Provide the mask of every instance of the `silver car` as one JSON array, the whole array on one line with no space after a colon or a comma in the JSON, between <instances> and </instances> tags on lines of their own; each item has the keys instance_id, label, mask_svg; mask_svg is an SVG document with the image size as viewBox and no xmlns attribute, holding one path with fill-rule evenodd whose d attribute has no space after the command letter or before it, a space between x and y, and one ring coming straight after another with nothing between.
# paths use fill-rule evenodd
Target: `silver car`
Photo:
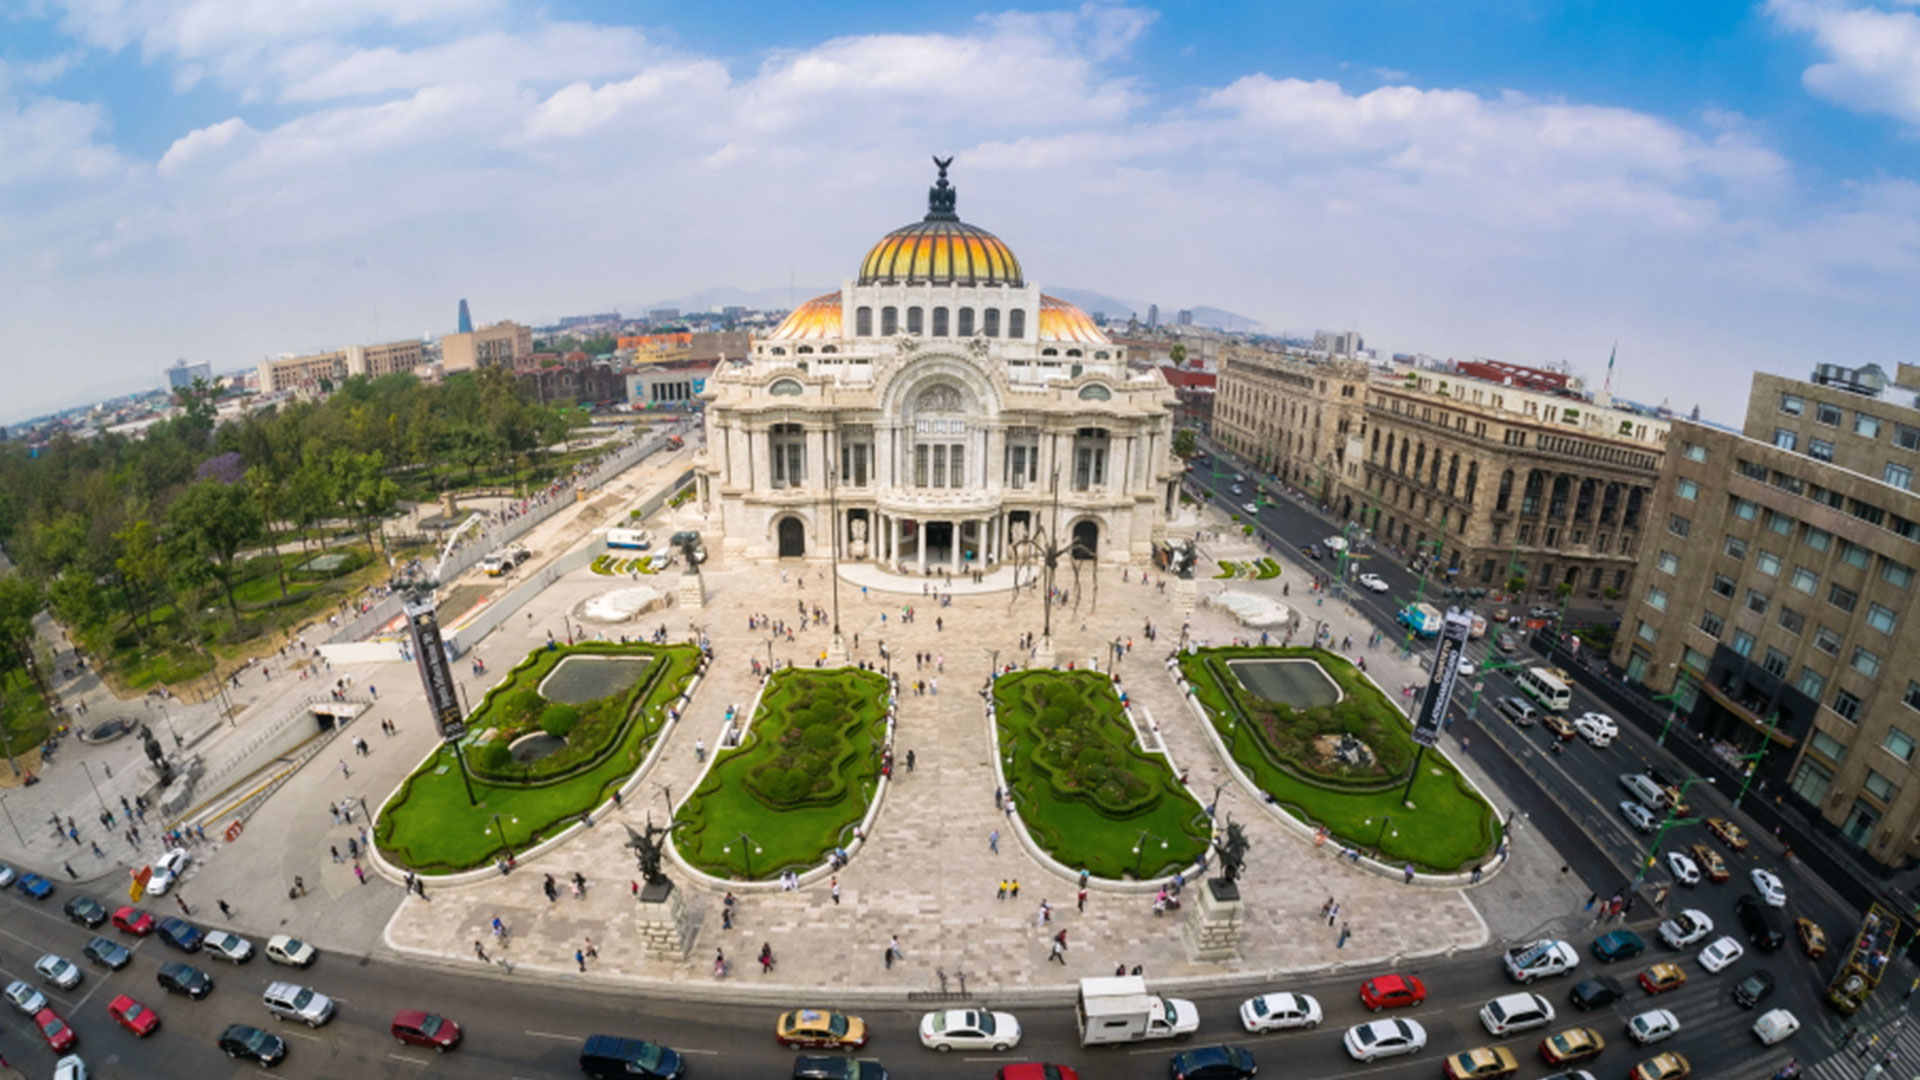
<instances>
[{"instance_id":1,"label":"silver car","mask_svg":"<svg viewBox=\"0 0 1920 1080\"><path fill-rule=\"evenodd\" d=\"M49 983L62 990L70 990L79 985L84 977L81 969L66 959L54 954L48 954L41 957L35 964L35 971Z\"/></svg>"},{"instance_id":2,"label":"silver car","mask_svg":"<svg viewBox=\"0 0 1920 1080\"><path fill-rule=\"evenodd\" d=\"M15 980L8 985L4 993L7 1000L17 1011L26 1016L32 1017L42 1009L47 1007L47 999L43 994L23 981Z\"/></svg>"}]
</instances>

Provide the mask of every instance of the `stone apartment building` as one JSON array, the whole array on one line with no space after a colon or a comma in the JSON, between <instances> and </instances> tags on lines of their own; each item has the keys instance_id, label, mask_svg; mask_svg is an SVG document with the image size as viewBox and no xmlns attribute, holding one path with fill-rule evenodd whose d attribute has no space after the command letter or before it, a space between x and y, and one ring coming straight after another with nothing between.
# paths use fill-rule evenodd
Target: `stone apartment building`
<instances>
[{"instance_id":1,"label":"stone apartment building","mask_svg":"<svg viewBox=\"0 0 1920 1080\"><path fill-rule=\"evenodd\" d=\"M1656 415L1587 401L1571 387L1561 393L1527 389L1510 382L1468 377L1455 371L1406 366L1373 376L1365 395L1365 446L1359 481L1338 495L1336 510L1390 544L1429 558L1456 586L1501 589L1518 577L1526 592L1548 601L1566 584L1575 598L1592 601L1625 595L1636 564L1667 442L1669 423Z\"/></svg>"},{"instance_id":2,"label":"stone apartment building","mask_svg":"<svg viewBox=\"0 0 1920 1080\"><path fill-rule=\"evenodd\" d=\"M425 360L421 341L408 340L375 345L355 345L327 352L302 356L285 356L264 361L258 366L260 392L270 394L302 389L315 391L323 382L334 384L354 375L375 378L399 372L411 372Z\"/></svg>"},{"instance_id":3,"label":"stone apartment building","mask_svg":"<svg viewBox=\"0 0 1920 1080\"><path fill-rule=\"evenodd\" d=\"M1330 503L1344 487L1359 487L1359 464L1369 366L1363 362L1246 346L1229 346L1222 351L1213 414L1213 438L1260 469L1302 490L1324 494L1320 501Z\"/></svg>"},{"instance_id":4,"label":"stone apartment building","mask_svg":"<svg viewBox=\"0 0 1920 1080\"><path fill-rule=\"evenodd\" d=\"M1630 677L1661 693L1675 693L1689 735L1730 761L1766 750L1755 766L1765 794L1791 805L1879 863L1895 866L1920 853L1920 786L1912 765L1920 734L1920 629L1916 629L1914 576L1920 568L1920 499L1912 484L1920 465L1920 367L1903 363L1891 384L1877 367L1848 369L1822 364L1808 381L1760 373L1754 377L1744 424L1738 432L1689 421L1674 424L1667 461L1650 506L1639 574L1611 657Z\"/></svg>"},{"instance_id":5,"label":"stone apartment building","mask_svg":"<svg viewBox=\"0 0 1920 1080\"><path fill-rule=\"evenodd\" d=\"M487 325L471 332L450 334L441 338L442 368L448 374L485 367L502 366L512 369L518 368L521 361L533 353L531 328L508 320Z\"/></svg>"}]
</instances>

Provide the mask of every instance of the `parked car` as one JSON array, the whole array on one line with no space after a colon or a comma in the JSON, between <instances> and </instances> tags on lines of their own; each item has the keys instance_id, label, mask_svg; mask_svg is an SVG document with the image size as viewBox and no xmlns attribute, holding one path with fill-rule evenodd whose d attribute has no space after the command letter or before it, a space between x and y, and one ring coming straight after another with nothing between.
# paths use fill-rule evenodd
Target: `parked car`
<instances>
[{"instance_id":1,"label":"parked car","mask_svg":"<svg viewBox=\"0 0 1920 1080\"><path fill-rule=\"evenodd\" d=\"M1751 972L1737 983L1732 992L1732 999L1742 1008L1754 1008L1774 991L1776 984L1774 976L1764 969L1758 969Z\"/></svg>"},{"instance_id":2,"label":"parked car","mask_svg":"<svg viewBox=\"0 0 1920 1080\"><path fill-rule=\"evenodd\" d=\"M1411 975L1389 974L1367 980L1361 985L1359 996L1362 1005L1375 1012L1388 1008L1405 1007L1416 1007L1426 1000L1427 990L1422 980Z\"/></svg>"},{"instance_id":3,"label":"parked car","mask_svg":"<svg viewBox=\"0 0 1920 1080\"><path fill-rule=\"evenodd\" d=\"M1423 1027L1415 1021L1403 1019L1384 1019L1371 1021L1349 1028L1343 1037L1343 1045L1351 1057L1361 1062L1371 1062L1380 1058L1416 1053L1423 1049L1427 1042L1427 1035Z\"/></svg>"},{"instance_id":4,"label":"parked car","mask_svg":"<svg viewBox=\"0 0 1920 1080\"><path fill-rule=\"evenodd\" d=\"M947 1052L956 1049L1005 1051L1018 1045L1022 1035L1019 1021L1011 1013L964 1009L931 1011L923 1015L919 1028L921 1045L940 1052Z\"/></svg>"},{"instance_id":5,"label":"parked car","mask_svg":"<svg viewBox=\"0 0 1920 1080\"><path fill-rule=\"evenodd\" d=\"M1710 972L1718 973L1744 956L1744 947L1731 936L1722 935L1703 949L1698 956L1701 965Z\"/></svg>"},{"instance_id":6,"label":"parked car","mask_svg":"<svg viewBox=\"0 0 1920 1080\"><path fill-rule=\"evenodd\" d=\"M1322 1019L1322 1010L1316 999L1310 995L1287 992L1275 992L1248 999L1239 1007L1239 1017L1244 1030L1256 1033L1293 1028L1314 1029Z\"/></svg>"},{"instance_id":7,"label":"parked car","mask_svg":"<svg viewBox=\"0 0 1920 1080\"><path fill-rule=\"evenodd\" d=\"M263 1066L271 1066L286 1058L286 1043L277 1036L244 1024L230 1024L217 1039L218 1048L230 1058L244 1058L256 1061Z\"/></svg>"},{"instance_id":8,"label":"parked car","mask_svg":"<svg viewBox=\"0 0 1920 1080\"><path fill-rule=\"evenodd\" d=\"M414 1009L405 1009L397 1012L390 1025L390 1032L397 1041L405 1045L421 1046L443 1053L456 1048L462 1039L462 1031L458 1024L436 1014Z\"/></svg>"},{"instance_id":9,"label":"parked car","mask_svg":"<svg viewBox=\"0 0 1920 1080\"><path fill-rule=\"evenodd\" d=\"M89 941L82 951L85 958L98 966L111 970L118 970L125 967L131 960L131 951L116 941L102 936L96 936Z\"/></svg>"},{"instance_id":10,"label":"parked car","mask_svg":"<svg viewBox=\"0 0 1920 1080\"><path fill-rule=\"evenodd\" d=\"M800 1055L795 1058L791 1080L888 1080L888 1073L878 1061L815 1055ZM1078 1080L1077 1073L1064 1068L1034 1063L1021 1063L1004 1067L996 1073L997 1080L1052 1080L1056 1077L1067 1077Z\"/></svg>"},{"instance_id":11,"label":"parked car","mask_svg":"<svg viewBox=\"0 0 1920 1080\"><path fill-rule=\"evenodd\" d=\"M16 873L14 869L4 863L0 863L0 889L12 884L16 878Z\"/></svg>"},{"instance_id":12,"label":"parked car","mask_svg":"<svg viewBox=\"0 0 1920 1080\"><path fill-rule=\"evenodd\" d=\"M1775 910L1766 906L1754 895L1742 895L1736 901L1735 910L1750 945L1762 951L1771 951L1780 947L1785 942L1785 933L1781 918Z\"/></svg>"},{"instance_id":13,"label":"parked car","mask_svg":"<svg viewBox=\"0 0 1920 1080\"><path fill-rule=\"evenodd\" d=\"M1663 1009L1655 1009L1637 1014L1626 1023L1626 1031L1637 1043L1644 1045L1670 1037L1680 1029L1680 1023L1671 1011Z\"/></svg>"},{"instance_id":14,"label":"parked car","mask_svg":"<svg viewBox=\"0 0 1920 1080\"><path fill-rule=\"evenodd\" d=\"M818 1047L838 1049L858 1049L866 1044L868 1037L866 1026L860 1018L826 1010L799 1009L782 1014L776 1023L776 1039L781 1045L791 1047Z\"/></svg>"},{"instance_id":15,"label":"parked car","mask_svg":"<svg viewBox=\"0 0 1920 1080\"><path fill-rule=\"evenodd\" d=\"M110 1002L108 1010L111 1017L123 1027L137 1036L143 1038L153 1033L158 1028L160 1021L157 1015L143 1004L126 995L118 995Z\"/></svg>"},{"instance_id":16,"label":"parked car","mask_svg":"<svg viewBox=\"0 0 1920 1080\"><path fill-rule=\"evenodd\" d=\"M267 959L276 963L303 968L310 966L317 958L317 950L312 946L298 939L285 935L275 935L268 940L265 950Z\"/></svg>"},{"instance_id":17,"label":"parked car","mask_svg":"<svg viewBox=\"0 0 1920 1080\"><path fill-rule=\"evenodd\" d=\"M67 917L75 923L88 928L98 927L109 918L106 908L96 900L84 895L75 895L66 902L63 909Z\"/></svg>"},{"instance_id":18,"label":"parked car","mask_svg":"<svg viewBox=\"0 0 1920 1080\"><path fill-rule=\"evenodd\" d=\"M169 994L181 994L195 1000L203 999L212 991L214 984L210 976L196 968L180 962L167 962L162 965L157 977L158 984Z\"/></svg>"},{"instance_id":19,"label":"parked car","mask_svg":"<svg viewBox=\"0 0 1920 1080\"><path fill-rule=\"evenodd\" d=\"M37 873L26 873L21 875L16 883L16 887L23 893L35 900L44 900L50 897L54 891L54 887L52 883Z\"/></svg>"},{"instance_id":20,"label":"parked car","mask_svg":"<svg viewBox=\"0 0 1920 1080\"><path fill-rule=\"evenodd\" d=\"M1176 1054L1169 1060L1169 1074L1172 1080L1249 1080L1259 1072L1254 1055L1244 1047L1223 1044L1191 1049Z\"/></svg>"},{"instance_id":21,"label":"parked car","mask_svg":"<svg viewBox=\"0 0 1920 1080\"><path fill-rule=\"evenodd\" d=\"M1800 1029L1800 1023L1793 1013L1785 1009L1773 1009L1759 1017L1751 1029L1756 1037L1764 1044L1773 1045L1789 1037Z\"/></svg>"},{"instance_id":22,"label":"parked car","mask_svg":"<svg viewBox=\"0 0 1920 1080\"><path fill-rule=\"evenodd\" d=\"M1623 996L1623 990L1617 981L1608 976L1598 975L1579 981L1569 993L1569 1001L1578 1011L1585 1012L1610 1005Z\"/></svg>"},{"instance_id":23,"label":"parked car","mask_svg":"<svg viewBox=\"0 0 1920 1080\"><path fill-rule=\"evenodd\" d=\"M64 1054L77 1044L77 1035L59 1014L50 1008L42 1008L33 1019L33 1023L53 1052Z\"/></svg>"},{"instance_id":24,"label":"parked car","mask_svg":"<svg viewBox=\"0 0 1920 1080\"><path fill-rule=\"evenodd\" d=\"M1645 942L1634 931L1623 929L1609 932L1595 939L1589 948L1596 959L1603 963L1610 963L1619 960L1635 958L1643 953L1646 947Z\"/></svg>"},{"instance_id":25,"label":"parked car","mask_svg":"<svg viewBox=\"0 0 1920 1080\"><path fill-rule=\"evenodd\" d=\"M43 993L21 980L14 980L5 988L4 995L9 1004L17 1011L26 1016L32 1016L47 1006L47 999Z\"/></svg>"},{"instance_id":26,"label":"parked car","mask_svg":"<svg viewBox=\"0 0 1920 1080\"><path fill-rule=\"evenodd\" d=\"M1780 878L1771 871L1756 867L1750 871L1750 878L1756 893L1764 903L1773 908L1783 908L1786 903L1786 892Z\"/></svg>"},{"instance_id":27,"label":"parked car","mask_svg":"<svg viewBox=\"0 0 1920 1080\"><path fill-rule=\"evenodd\" d=\"M79 985L84 977L80 969L65 958L52 954L45 954L35 964L35 970L45 981L61 990L70 990Z\"/></svg>"},{"instance_id":28,"label":"parked car","mask_svg":"<svg viewBox=\"0 0 1920 1080\"><path fill-rule=\"evenodd\" d=\"M1494 1037L1504 1037L1522 1031L1551 1024L1555 1018L1555 1013L1550 1003L1538 994L1523 992L1503 995L1484 1005L1478 1015L1485 1029Z\"/></svg>"}]
</instances>

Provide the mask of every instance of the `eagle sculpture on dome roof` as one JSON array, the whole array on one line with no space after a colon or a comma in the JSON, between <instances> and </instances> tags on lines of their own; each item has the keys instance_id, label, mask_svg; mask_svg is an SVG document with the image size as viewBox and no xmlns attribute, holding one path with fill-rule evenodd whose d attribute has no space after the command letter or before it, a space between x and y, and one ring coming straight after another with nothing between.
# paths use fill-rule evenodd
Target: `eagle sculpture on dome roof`
<instances>
[{"instance_id":1,"label":"eagle sculpture on dome roof","mask_svg":"<svg viewBox=\"0 0 1920 1080\"><path fill-rule=\"evenodd\" d=\"M947 180L947 170L954 160L953 155L943 159L936 155L931 158L939 171L936 182L929 190L929 209L924 219L928 221L957 221L956 204L957 190Z\"/></svg>"}]
</instances>

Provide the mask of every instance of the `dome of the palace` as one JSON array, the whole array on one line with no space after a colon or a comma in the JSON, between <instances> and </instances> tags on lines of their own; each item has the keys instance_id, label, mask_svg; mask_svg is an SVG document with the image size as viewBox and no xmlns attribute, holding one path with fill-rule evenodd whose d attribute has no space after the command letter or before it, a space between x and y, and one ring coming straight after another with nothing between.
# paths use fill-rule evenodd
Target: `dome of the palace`
<instances>
[{"instance_id":1,"label":"dome of the palace","mask_svg":"<svg viewBox=\"0 0 1920 1080\"><path fill-rule=\"evenodd\" d=\"M992 233L959 220L954 208L957 192L946 178L947 161L936 161L940 168L936 183L929 191L929 209L923 220L889 232L868 252L862 263L858 285L897 285L914 284L1024 287L1025 281L1018 261L1008 246Z\"/></svg>"},{"instance_id":2,"label":"dome of the palace","mask_svg":"<svg viewBox=\"0 0 1920 1080\"><path fill-rule=\"evenodd\" d=\"M810 299L793 310L769 336L773 339L794 340L838 340L842 335L842 305L840 292L832 292Z\"/></svg>"}]
</instances>

